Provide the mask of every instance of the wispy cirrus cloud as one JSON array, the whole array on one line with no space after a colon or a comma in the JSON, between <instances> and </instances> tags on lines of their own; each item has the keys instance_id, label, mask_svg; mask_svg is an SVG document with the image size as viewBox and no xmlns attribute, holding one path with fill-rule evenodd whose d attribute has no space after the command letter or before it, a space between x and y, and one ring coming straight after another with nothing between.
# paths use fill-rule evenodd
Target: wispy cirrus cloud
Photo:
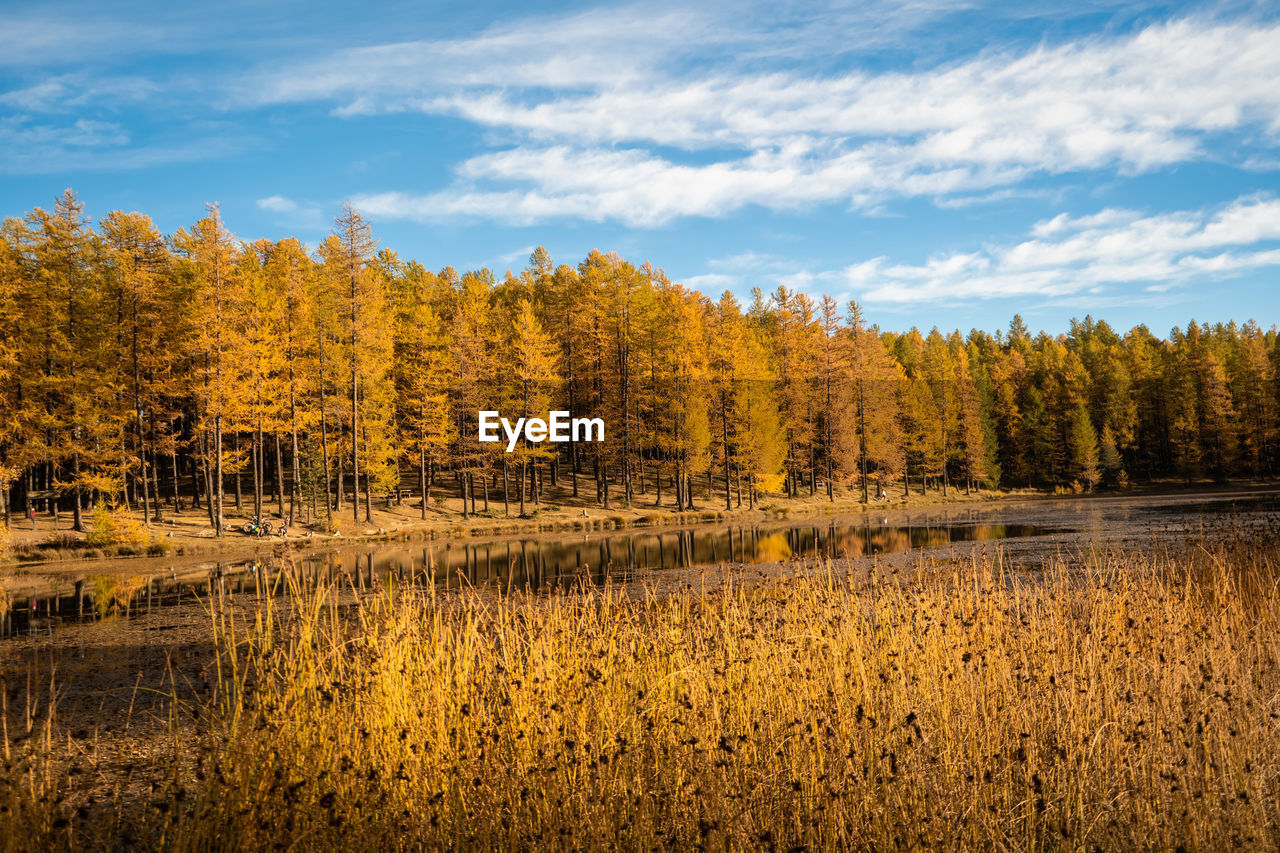
<instances>
[{"instance_id":1,"label":"wispy cirrus cloud","mask_svg":"<svg viewBox=\"0 0 1280 853\"><path fill-rule=\"evenodd\" d=\"M0 12L0 66L44 66L81 62L88 58L125 54L138 50L141 46L161 45L175 36L172 28L136 20L128 20L113 16L108 7L77 10L77 14L61 14L33 5L26 12Z\"/></svg>"},{"instance_id":2,"label":"wispy cirrus cloud","mask_svg":"<svg viewBox=\"0 0 1280 853\"><path fill-rule=\"evenodd\" d=\"M325 214L324 205L311 201L300 201L277 194L257 199L255 204L257 208L274 214L279 221L291 227L310 232L322 232L332 226L332 219Z\"/></svg>"},{"instance_id":3,"label":"wispy cirrus cloud","mask_svg":"<svg viewBox=\"0 0 1280 853\"><path fill-rule=\"evenodd\" d=\"M95 105L105 101L117 106L124 103L138 104L161 93L162 86L144 77L120 75L93 75L82 73L70 73L46 77L33 84L0 93L0 106L36 113L62 112Z\"/></svg>"},{"instance_id":4,"label":"wispy cirrus cloud","mask_svg":"<svg viewBox=\"0 0 1280 853\"><path fill-rule=\"evenodd\" d=\"M740 27L716 28L707 16L679 11L652 22L627 9L585 13L552 28L512 28L457 41L403 43L341 52L316 63L279 67L251 79L256 103L331 102L339 115L408 111L456 117L505 135L516 144L471 157L457 165L455 184L435 192L386 191L355 198L385 216L424 220L463 216L521 224L554 219L610 220L651 227L681 216L721 217L752 205L785 210L837 203L867 210L895 198L924 196L948 205L998 197L1039 176L1105 169L1128 175L1187 162L1253 158L1273 148L1280 133L1280 25L1184 18L1120 36L1098 36L1030 48L995 50L925 69L833 73L784 49L753 67L717 48L750 44L759 33ZM617 50L639 31L655 34L642 51ZM693 52L704 51L711 59L698 63Z\"/></svg>"},{"instance_id":5,"label":"wispy cirrus cloud","mask_svg":"<svg viewBox=\"0 0 1280 853\"><path fill-rule=\"evenodd\" d=\"M36 150L97 148L126 145L130 140L132 135L119 123L87 119L80 119L64 124L36 123L17 118L0 119L0 139L15 151Z\"/></svg>"},{"instance_id":6,"label":"wispy cirrus cloud","mask_svg":"<svg viewBox=\"0 0 1280 853\"><path fill-rule=\"evenodd\" d=\"M242 151L251 144L247 138L235 134L207 135L188 135L182 138L164 137L139 144L133 133L122 123L85 118L57 122L33 120L20 116L0 116L0 149L7 153L0 160L0 174L44 174L61 171L97 170L102 171L126 171L180 163L188 163L223 157Z\"/></svg>"},{"instance_id":7,"label":"wispy cirrus cloud","mask_svg":"<svg viewBox=\"0 0 1280 853\"><path fill-rule=\"evenodd\" d=\"M925 71L820 75L793 68L766 74L730 73L687 74L680 78L646 77L547 98L528 98L516 77L499 90L461 92L416 102L416 109L453 113L481 124L525 131L535 138L575 138L608 143L644 142L688 148L765 145L802 135L857 140L912 138L924 156L941 161L1049 164L1049 168L1081 168L1119 162L1136 169L1181 160L1196 150L1197 134L1257 123L1275 133L1280 96L1269 82L1280 67L1275 47L1280 28L1213 24L1184 20L1151 27L1125 38L1094 38L1022 52L999 52Z\"/></svg>"},{"instance_id":8,"label":"wispy cirrus cloud","mask_svg":"<svg viewBox=\"0 0 1280 853\"><path fill-rule=\"evenodd\" d=\"M338 115L415 111L440 112L468 109L482 92L512 94L513 101L484 101L494 107L514 104L536 89L532 102L542 104L568 95L585 97L604 91L640 93L663 76L698 75L724 65L762 67L799 60L809 62L818 53L830 57L900 44L913 30L948 13L970 7L970 0L870 0L854 3L706 3L695 6L653 2L598 6L562 15L538 14L493 25L474 34L450 39L416 39L345 48L316 55L287 57L253 70L232 90L237 102L275 104L305 101L332 102Z\"/></svg>"},{"instance_id":9,"label":"wispy cirrus cloud","mask_svg":"<svg viewBox=\"0 0 1280 853\"><path fill-rule=\"evenodd\" d=\"M193 85L199 102L232 117L290 105L319 105L340 118L413 113L455 119L486 131L480 150L454 149L452 183L424 189L392 185L352 196L384 217L429 221L462 219L517 224L576 219L654 228L686 216L721 218L751 207L788 211L835 204L870 213L897 199L923 197L949 208L1030 195L1038 177L1094 170L1133 174L1189 162L1225 161L1269 171L1280 130L1280 26L1262 19L1191 17L1108 34L949 51L939 22L950 22L971 5L963 0L876 0L868 3L674 6L622 5L496 24L470 35L326 48L323 40L288 42L273 61L214 78L191 73L164 79L112 70L64 70L74 56L112 56L125 43L153 52L193 50L194 18L169 12L155 23L81 15L0 15L0 49L14 65L42 53L45 69L0 92L0 106L26 122L29 114L59 112L110 121L103 110L143 104L188 106ZM1012 6L982 10L982 20L1046 11ZM225 52L235 40L221 39L211 46ZM91 157L57 159L68 168Z\"/></svg>"}]
</instances>

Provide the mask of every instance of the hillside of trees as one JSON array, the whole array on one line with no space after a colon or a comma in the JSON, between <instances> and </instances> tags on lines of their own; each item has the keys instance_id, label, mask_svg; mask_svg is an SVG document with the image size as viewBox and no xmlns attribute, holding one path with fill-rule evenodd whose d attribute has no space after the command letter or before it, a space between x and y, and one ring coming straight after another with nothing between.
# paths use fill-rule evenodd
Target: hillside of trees
<instances>
[{"instance_id":1,"label":"hillside of trees","mask_svg":"<svg viewBox=\"0 0 1280 853\"><path fill-rule=\"evenodd\" d=\"M153 522L174 511L203 512L219 533L227 503L324 525L340 512L368 520L373 502L422 495L423 516L439 495L462 496L464 514L498 500L506 512L526 512L548 484L598 505L751 506L764 494L869 498L911 490L1025 486L1088 490L1155 478L1272 477L1276 467L1280 353L1275 326L1190 324L1162 339L1141 325L1123 334L1088 317L1063 335L1031 334L1016 316L1006 332L886 332L867 322L858 306L780 289L743 306L728 292L715 300L668 280L662 270L594 251L577 266L558 265L540 248L520 273L433 271L379 247L365 219L348 207L315 250L295 240L239 242L213 208L192 226L164 236L144 214L112 212L93 228L70 190L53 207L6 221L0 234L0 499L5 519L38 505L69 514L78 529L95 502L125 503ZM508 455L503 444L477 442L479 410L492 408L513 419L561 409L608 424L602 443L527 444Z\"/></svg>"}]
</instances>

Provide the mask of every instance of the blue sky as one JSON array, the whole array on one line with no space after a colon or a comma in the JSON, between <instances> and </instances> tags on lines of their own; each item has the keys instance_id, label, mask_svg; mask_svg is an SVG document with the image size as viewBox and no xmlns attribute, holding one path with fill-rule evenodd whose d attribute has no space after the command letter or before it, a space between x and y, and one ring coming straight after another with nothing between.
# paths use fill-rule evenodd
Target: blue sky
<instances>
[{"instance_id":1,"label":"blue sky","mask_svg":"<svg viewBox=\"0 0 1280 853\"><path fill-rule=\"evenodd\" d=\"M670 277L714 295L786 286L863 302L869 319L886 328L1004 328L1014 313L1054 333L1088 312L1123 328L1142 322L1161 333L1190 319L1280 322L1280 18L1266 4L998 3L875 0L845 4L473 4L451 9L404 3L0 4L0 215L19 215L73 186L94 218L114 209L143 210L166 232L191 223L215 200L237 236L322 240L344 200L366 212L383 244L430 267L520 269L539 243L559 262L577 263L594 247L664 268Z\"/></svg>"}]
</instances>

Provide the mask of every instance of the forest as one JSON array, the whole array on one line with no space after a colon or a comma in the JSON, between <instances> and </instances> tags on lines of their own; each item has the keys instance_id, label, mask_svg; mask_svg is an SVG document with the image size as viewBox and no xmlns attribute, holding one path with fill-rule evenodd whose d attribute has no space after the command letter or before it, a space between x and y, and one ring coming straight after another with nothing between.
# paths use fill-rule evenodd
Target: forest
<instances>
[{"instance_id":1,"label":"forest","mask_svg":"<svg viewBox=\"0 0 1280 853\"><path fill-rule=\"evenodd\" d=\"M1088 316L1060 335L1032 334L1019 317L999 331L885 331L868 321L859 305L779 288L744 305L727 292L716 300L668 279L662 269L595 250L577 265L557 264L539 247L520 272L428 270L379 246L366 219L347 206L318 248L293 240L240 242L213 207L196 223L166 236L143 213L110 212L95 227L70 189L52 207L6 220L0 230L0 500L6 521L39 505L83 529L87 512L100 503L130 507L150 524L170 512L201 511L220 534L227 505L322 526L341 514L369 520L374 502L419 496L423 518L444 493L462 498L463 514L487 511L492 500L522 515L544 498L545 486L598 505L756 506L763 496L873 499L911 492L1025 487L1085 491L1162 479L1266 478L1275 475L1280 356L1275 326L1191 323L1162 337L1141 325L1122 333ZM603 442L506 446L477 441L477 413L487 409L527 418L559 409L608 424Z\"/></svg>"}]
</instances>

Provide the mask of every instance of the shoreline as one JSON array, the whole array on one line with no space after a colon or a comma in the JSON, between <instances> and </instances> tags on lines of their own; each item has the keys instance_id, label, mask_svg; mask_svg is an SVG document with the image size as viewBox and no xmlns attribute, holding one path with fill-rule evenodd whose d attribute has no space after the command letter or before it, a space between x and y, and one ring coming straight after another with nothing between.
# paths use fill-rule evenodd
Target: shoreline
<instances>
[{"instance_id":1,"label":"shoreline","mask_svg":"<svg viewBox=\"0 0 1280 853\"><path fill-rule=\"evenodd\" d=\"M80 569L99 567L108 572L114 563L136 568L139 561L154 562L155 568L165 568L177 557L185 562L202 558L220 562L255 558L266 548L300 554L334 547L426 541L466 541L518 536L691 527L730 522L772 522L850 516L875 512L889 516L921 510L1079 500L1104 501L1139 497L1231 495L1276 492L1280 483L1256 481L1229 483L1155 483L1149 486L1084 494L1060 494L1030 489L975 492L967 495L962 492L897 495L864 503L857 497L779 499L754 508L706 508L682 511L645 505L638 500L633 506L606 509L568 498L559 503L544 501L530 516L506 516L492 510L462 518L457 497L431 510L423 521L417 502L374 508L372 524L336 517L338 533L326 534L298 527L285 538L274 536L252 538L232 529L247 520L248 514L227 514L227 531L221 539L214 537L205 513L188 509L175 518L170 511L150 528L153 545L95 547L82 544L84 535L63 527L55 529L49 516L38 517L35 530L23 525L10 529L10 555L0 558L0 578L66 567ZM268 512L268 519L274 522L277 514Z\"/></svg>"}]
</instances>

